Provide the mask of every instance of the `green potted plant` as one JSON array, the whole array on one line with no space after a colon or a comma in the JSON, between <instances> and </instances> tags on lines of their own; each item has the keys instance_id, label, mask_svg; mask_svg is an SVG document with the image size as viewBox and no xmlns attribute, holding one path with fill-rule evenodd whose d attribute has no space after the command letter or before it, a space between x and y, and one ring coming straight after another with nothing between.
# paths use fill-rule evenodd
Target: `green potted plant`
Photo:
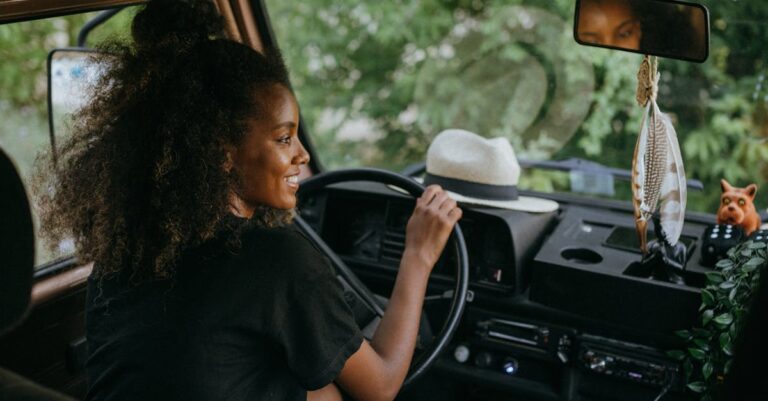
<instances>
[{"instance_id":1,"label":"green potted plant","mask_svg":"<svg viewBox=\"0 0 768 401\"><path fill-rule=\"evenodd\" d=\"M675 333L685 339L687 349L670 351L669 355L681 361L685 375L688 389L701 394L701 401L711 401L715 399L724 378L728 373L733 360L733 351L735 342L746 319L746 315L758 285L761 271L766 264L768 248L765 243L748 241L729 250L727 258L719 261L714 271L706 273L706 287L701 291L702 303L700 308L701 326Z\"/></svg>"}]
</instances>

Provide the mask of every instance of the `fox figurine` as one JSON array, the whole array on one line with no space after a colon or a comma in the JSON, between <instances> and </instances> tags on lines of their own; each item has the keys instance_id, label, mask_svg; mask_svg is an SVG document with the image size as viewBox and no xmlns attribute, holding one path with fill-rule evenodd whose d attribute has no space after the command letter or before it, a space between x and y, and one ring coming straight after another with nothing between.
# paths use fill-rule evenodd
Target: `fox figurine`
<instances>
[{"instance_id":1,"label":"fox figurine","mask_svg":"<svg viewBox=\"0 0 768 401\"><path fill-rule=\"evenodd\" d=\"M732 187L725 179L721 179L721 186L722 192L720 206L717 215L717 224L729 224L741 226L747 236L760 227L761 223L760 217L753 203L757 188L756 184L751 184L744 188Z\"/></svg>"}]
</instances>

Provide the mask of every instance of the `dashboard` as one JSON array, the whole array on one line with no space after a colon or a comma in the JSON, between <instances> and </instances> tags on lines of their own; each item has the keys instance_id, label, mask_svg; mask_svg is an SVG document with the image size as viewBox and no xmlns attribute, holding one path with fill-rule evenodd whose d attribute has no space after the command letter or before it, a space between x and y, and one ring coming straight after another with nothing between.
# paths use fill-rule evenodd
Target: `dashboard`
<instances>
[{"instance_id":1,"label":"dashboard","mask_svg":"<svg viewBox=\"0 0 768 401\"><path fill-rule=\"evenodd\" d=\"M460 399L623 400L653 400L664 391L664 400L690 400L682 388L681 366L666 355L666 351L684 346L673 332L695 325L705 273L709 270L702 259L701 242L709 224L703 216L687 219L681 240L689 257L682 274L685 283L668 282L655 276L641 264L631 207L614 202L560 200L559 211L540 214L463 205L464 215L460 223L467 244L470 272L470 297L461 324L450 346L432 370L451 385L427 385L428 394L419 393L418 386L401 395L401 399ZM391 291L405 243L405 227L415 204L412 198L379 183L353 182L331 186L300 202L301 215L372 291L386 297ZM432 328L439 328L446 312L454 278L452 254L446 251L432 272L425 304L425 313Z\"/></svg>"}]
</instances>

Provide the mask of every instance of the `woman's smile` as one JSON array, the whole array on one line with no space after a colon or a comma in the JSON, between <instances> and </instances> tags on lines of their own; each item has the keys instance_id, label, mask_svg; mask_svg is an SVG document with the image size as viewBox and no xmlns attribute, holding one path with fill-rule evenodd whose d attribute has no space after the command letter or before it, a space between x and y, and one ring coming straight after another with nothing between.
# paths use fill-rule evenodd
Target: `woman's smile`
<instances>
[{"instance_id":1,"label":"woman's smile","mask_svg":"<svg viewBox=\"0 0 768 401\"><path fill-rule=\"evenodd\" d=\"M285 180L288 185L292 188L298 189L299 183L298 185L299 178L299 174L297 171L297 173L286 177Z\"/></svg>"}]
</instances>

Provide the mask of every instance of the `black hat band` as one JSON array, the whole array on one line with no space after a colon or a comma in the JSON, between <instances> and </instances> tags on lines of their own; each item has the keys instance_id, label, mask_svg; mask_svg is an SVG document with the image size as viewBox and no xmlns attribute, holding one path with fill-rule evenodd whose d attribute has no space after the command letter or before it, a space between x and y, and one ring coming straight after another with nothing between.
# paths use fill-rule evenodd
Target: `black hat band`
<instances>
[{"instance_id":1,"label":"black hat band","mask_svg":"<svg viewBox=\"0 0 768 401\"><path fill-rule=\"evenodd\" d=\"M516 185L498 185L478 183L459 179L445 177L432 174L426 173L424 180L424 186L436 184L446 190L470 197L490 200L507 201L518 199L518 190Z\"/></svg>"}]
</instances>

